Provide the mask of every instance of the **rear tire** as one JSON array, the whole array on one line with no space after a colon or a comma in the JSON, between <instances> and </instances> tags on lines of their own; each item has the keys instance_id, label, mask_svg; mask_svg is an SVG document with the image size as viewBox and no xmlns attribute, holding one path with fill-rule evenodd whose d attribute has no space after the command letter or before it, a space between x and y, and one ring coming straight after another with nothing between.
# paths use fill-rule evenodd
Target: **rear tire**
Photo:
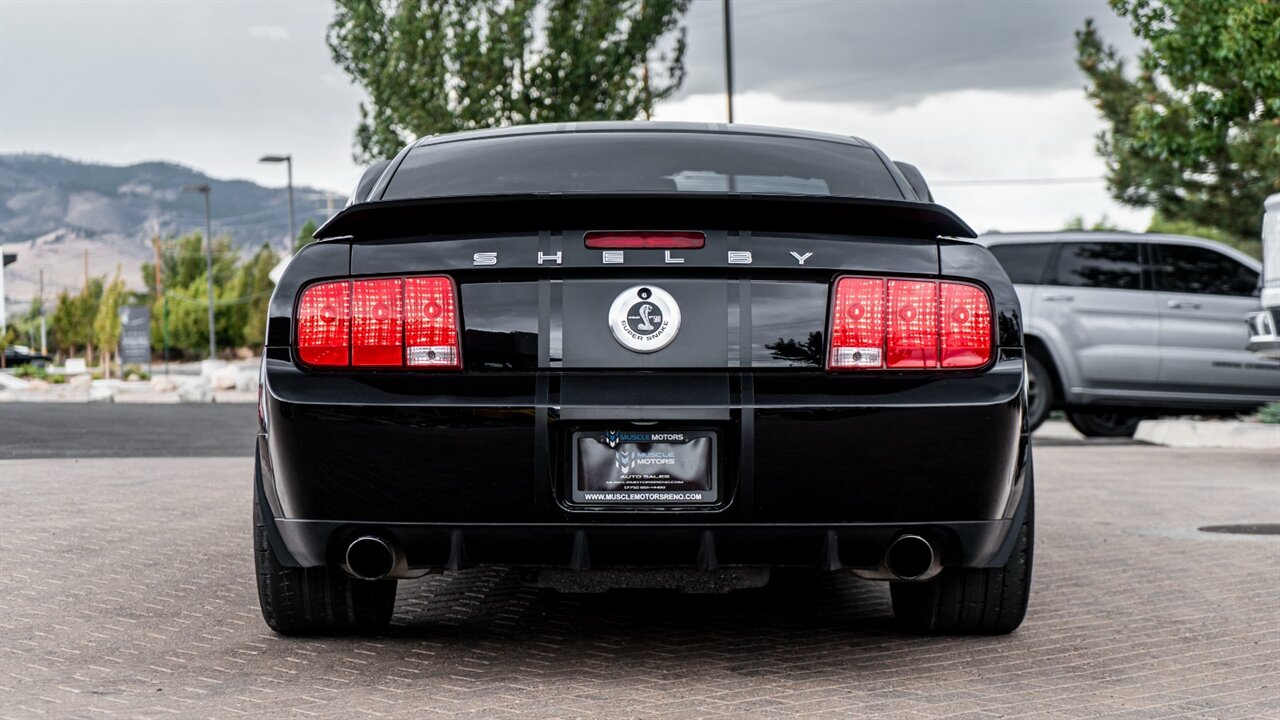
<instances>
[{"instance_id":1,"label":"rear tire","mask_svg":"<svg viewBox=\"0 0 1280 720\"><path fill-rule=\"evenodd\" d=\"M1028 400L1027 417L1029 430L1033 432L1049 417L1056 401L1052 377L1047 367L1033 354L1028 354L1026 359L1028 378Z\"/></svg>"},{"instance_id":2,"label":"rear tire","mask_svg":"<svg viewBox=\"0 0 1280 720\"><path fill-rule=\"evenodd\" d=\"M1067 417L1071 425L1082 434L1087 437L1133 437L1142 418L1140 416L1126 413L1098 411L1072 411L1067 413Z\"/></svg>"},{"instance_id":3,"label":"rear tire","mask_svg":"<svg viewBox=\"0 0 1280 720\"><path fill-rule=\"evenodd\" d=\"M912 634L1005 635L1017 629L1024 619L1029 599L1033 561L1034 535L1034 494L1026 500L1029 504L1014 547L1006 564L995 568L945 568L935 579L925 582L892 582L890 588L895 621L899 631Z\"/></svg>"},{"instance_id":4,"label":"rear tire","mask_svg":"<svg viewBox=\"0 0 1280 720\"><path fill-rule=\"evenodd\" d=\"M364 581L349 577L337 569L286 567L281 564L268 538L262 510L256 489L253 511L256 578L261 610L267 625L276 632L287 636L375 634L389 626L394 604L397 584L395 580Z\"/></svg>"}]
</instances>

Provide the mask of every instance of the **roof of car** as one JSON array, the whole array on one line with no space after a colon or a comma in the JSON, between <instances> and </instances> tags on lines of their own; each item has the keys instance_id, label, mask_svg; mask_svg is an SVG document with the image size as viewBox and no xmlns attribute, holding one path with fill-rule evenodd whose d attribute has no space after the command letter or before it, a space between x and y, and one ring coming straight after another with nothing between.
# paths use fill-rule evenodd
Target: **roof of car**
<instances>
[{"instance_id":1,"label":"roof of car","mask_svg":"<svg viewBox=\"0 0 1280 720\"><path fill-rule=\"evenodd\" d=\"M1235 248L1220 242L1202 238L1174 234L1154 233L1139 233L1120 231L1065 231L1034 232L984 233L974 241L985 246L1011 244L1082 242L1168 243L1197 246L1214 249L1230 255L1251 267L1260 266L1257 260Z\"/></svg>"},{"instance_id":2,"label":"roof of car","mask_svg":"<svg viewBox=\"0 0 1280 720\"><path fill-rule=\"evenodd\" d=\"M1140 233L1121 231L1081 231L1066 230L1042 232L990 232L981 234L976 241L983 244L1082 242L1103 242L1107 241L1148 243L1167 242L1223 247L1222 243L1202 238L1174 234L1152 233Z\"/></svg>"},{"instance_id":3,"label":"roof of car","mask_svg":"<svg viewBox=\"0 0 1280 720\"><path fill-rule=\"evenodd\" d=\"M735 124L684 122L638 121L594 121L579 122L537 124L459 132L425 137L414 143L415 147L478 139L505 137L575 133L645 132L694 133L710 133L782 137L828 141L866 147L871 147L869 143L857 137L818 132L773 127Z\"/></svg>"},{"instance_id":4,"label":"roof of car","mask_svg":"<svg viewBox=\"0 0 1280 720\"><path fill-rule=\"evenodd\" d=\"M1062 230L1060 231L1014 232L989 232L981 234L978 241L986 243L1027 242L1040 242L1120 241L1135 242L1154 242L1169 239L1198 239L1184 236L1150 233L1140 233L1120 231Z\"/></svg>"}]
</instances>

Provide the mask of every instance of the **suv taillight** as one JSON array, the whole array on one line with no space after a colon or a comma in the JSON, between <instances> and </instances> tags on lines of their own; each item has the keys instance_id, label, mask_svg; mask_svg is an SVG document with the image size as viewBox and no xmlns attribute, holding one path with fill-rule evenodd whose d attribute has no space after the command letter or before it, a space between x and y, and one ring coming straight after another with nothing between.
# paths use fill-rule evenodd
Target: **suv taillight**
<instances>
[{"instance_id":1,"label":"suv taillight","mask_svg":"<svg viewBox=\"0 0 1280 720\"><path fill-rule=\"evenodd\" d=\"M990 302L984 290L975 285L945 281L863 277L843 277L836 282L833 302L827 364L828 370L929 369L961 369L982 367L990 361L992 354L992 320Z\"/></svg>"},{"instance_id":2,"label":"suv taillight","mask_svg":"<svg viewBox=\"0 0 1280 720\"><path fill-rule=\"evenodd\" d=\"M303 292L299 301L296 321L298 357L303 364L320 367L407 368L457 369L461 367L456 291L452 279L444 275L329 282L312 285Z\"/></svg>"}]
</instances>

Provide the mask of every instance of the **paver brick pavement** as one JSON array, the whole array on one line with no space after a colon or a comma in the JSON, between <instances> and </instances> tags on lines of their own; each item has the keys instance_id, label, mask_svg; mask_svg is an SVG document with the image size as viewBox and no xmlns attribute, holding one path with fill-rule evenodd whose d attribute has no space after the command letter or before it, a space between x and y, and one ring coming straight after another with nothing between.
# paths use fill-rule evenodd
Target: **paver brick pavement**
<instances>
[{"instance_id":1,"label":"paver brick pavement","mask_svg":"<svg viewBox=\"0 0 1280 720\"><path fill-rule=\"evenodd\" d=\"M0 461L0 718L117 717L677 718L694 717L1059 718L1280 718L1280 539L1197 534L1197 526L1280 519L1280 460L1265 452L1179 450L1133 445L1064 445L1037 448L1038 542L1032 606L1024 626L1012 636L993 638L907 637L893 632L886 586L838 574L782 573L766 589L710 596L624 590L596 596L566 595L524 587L513 573L491 568L402 582L392 631L377 638L289 639L273 635L260 619L254 590L249 526L250 458L184 458Z\"/></svg>"}]
</instances>

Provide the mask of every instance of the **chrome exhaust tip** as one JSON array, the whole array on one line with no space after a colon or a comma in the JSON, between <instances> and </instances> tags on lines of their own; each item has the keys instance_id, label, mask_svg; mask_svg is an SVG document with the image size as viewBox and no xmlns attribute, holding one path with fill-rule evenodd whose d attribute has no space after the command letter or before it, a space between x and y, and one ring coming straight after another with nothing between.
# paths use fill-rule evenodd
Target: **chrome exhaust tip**
<instances>
[{"instance_id":1,"label":"chrome exhaust tip","mask_svg":"<svg viewBox=\"0 0 1280 720\"><path fill-rule=\"evenodd\" d=\"M939 559L931 544L922 536L911 534L906 534L898 537L891 543L884 556L884 566L894 578L901 580L921 580L936 574L940 569Z\"/></svg>"},{"instance_id":2,"label":"chrome exhaust tip","mask_svg":"<svg viewBox=\"0 0 1280 720\"><path fill-rule=\"evenodd\" d=\"M352 575L363 580L376 580L384 578L395 569L398 559L397 552L385 539L371 535L365 535L358 538L351 542L345 553L345 569Z\"/></svg>"}]
</instances>

